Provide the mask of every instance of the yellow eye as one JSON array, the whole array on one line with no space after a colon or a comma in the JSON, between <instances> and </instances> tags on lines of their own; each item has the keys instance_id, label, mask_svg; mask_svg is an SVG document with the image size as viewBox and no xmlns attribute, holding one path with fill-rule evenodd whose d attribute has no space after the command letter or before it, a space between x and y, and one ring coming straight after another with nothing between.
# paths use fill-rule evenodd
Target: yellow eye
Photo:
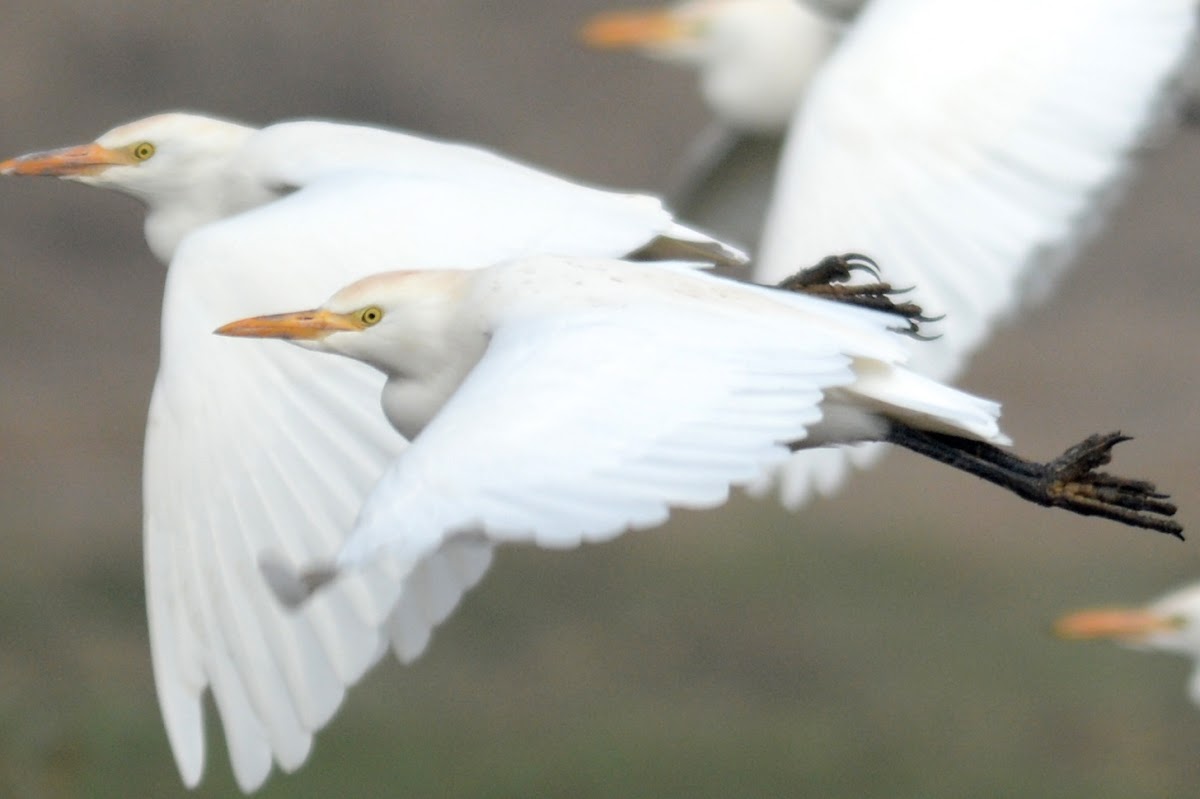
<instances>
[{"instance_id":1,"label":"yellow eye","mask_svg":"<svg viewBox=\"0 0 1200 799\"><path fill-rule=\"evenodd\" d=\"M371 306L360 311L358 315L360 322L365 326L372 326L378 323L383 317L383 312L379 307Z\"/></svg>"},{"instance_id":2,"label":"yellow eye","mask_svg":"<svg viewBox=\"0 0 1200 799\"><path fill-rule=\"evenodd\" d=\"M154 155L155 151L154 145L148 142L143 142L134 146L131 151L134 158L139 161L145 161Z\"/></svg>"}]
</instances>

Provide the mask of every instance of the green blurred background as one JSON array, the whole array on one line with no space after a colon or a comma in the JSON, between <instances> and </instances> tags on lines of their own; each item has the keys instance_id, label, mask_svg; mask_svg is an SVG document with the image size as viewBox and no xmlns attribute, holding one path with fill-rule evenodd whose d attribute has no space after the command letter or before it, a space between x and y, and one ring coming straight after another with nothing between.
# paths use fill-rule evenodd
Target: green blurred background
<instances>
[{"instance_id":1,"label":"green blurred background","mask_svg":"<svg viewBox=\"0 0 1200 799\"><path fill-rule=\"evenodd\" d=\"M700 797L822 795L831 797L1176 796L1196 794L1200 712L1184 699L1185 660L1055 641L1047 631L1055 614L1084 603L1141 600L1200 575L1197 545L1028 506L973 479L897 451L835 496L790 516L767 501L738 500L719 513L681 513L666 529L568 553L509 549L412 668L387 661L354 690L298 775L273 777L260 796ZM182 797L155 703L144 623L140 544L140 436L155 366L162 271L141 240L141 209L127 199L48 181L0 180L0 674L0 796ZM706 117L690 76L632 58L583 52L573 31L603 0L428 1L355 6L330 3L7 3L0 32L0 155L89 140L112 125L164 109L192 109L260 123L298 115L357 119L473 141L592 182L656 191ZM1089 246L1052 300L1001 330L961 382L1005 403L1005 425L1023 453L1046 458L1087 433L1120 427L1138 437L1117 451L1120 472L1156 479L1179 499L1182 522L1200 534L1200 318L1200 134L1183 131L1150 156L1104 235ZM227 796L236 790L216 731L200 796Z\"/></svg>"}]
</instances>

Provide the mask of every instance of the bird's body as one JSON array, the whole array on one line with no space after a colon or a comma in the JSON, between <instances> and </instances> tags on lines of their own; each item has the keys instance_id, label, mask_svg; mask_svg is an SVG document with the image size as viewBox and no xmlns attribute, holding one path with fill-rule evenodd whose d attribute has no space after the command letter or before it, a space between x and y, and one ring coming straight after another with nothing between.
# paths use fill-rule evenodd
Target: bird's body
<instances>
[{"instance_id":1,"label":"bird's body","mask_svg":"<svg viewBox=\"0 0 1200 799\"><path fill-rule=\"evenodd\" d=\"M945 317L939 340L914 352L913 369L940 380L953 380L998 325L1047 291L1101 222L1138 157L1176 105L1176 84L1196 40L1197 0L869 0L816 68L789 123L755 260L754 280L771 284L830 252L859 251L882 260L894 285L919 287L925 312ZM782 475L782 497L793 508L813 493L838 487L851 457L864 464L879 455L875 447L798 457ZM734 5L761 18L741 31L747 37L781 11L751 0L715 0L687 12L717 18ZM666 12L677 25L661 25L651 33L658 47L705 36L706 27L681 25L686 4Z\"/></svg>"},{"instance_id":2,"label":"bird's body","mask_svg":"<svg viewBox=\"0 0 1200 799\"><path fill-rule=\"evenodd\" d=\"M121 126L89 144L0 163L0 174L52 175L128 193L147 204L146 238L157 256L170 262L164 295L161 356L147 426L143 488L147 600L156 685L172 749L186 784L196 785L205 765L202 694L213 691L238 784L248 792L266 780L274 761L290 771L306 760L314 731L331 719L345 692L390 646L405 660L417 656L435 625L482 574L489 555L469 543L451 543L421 566L398 601L386 576L367 569L296 614L280 608L257 570L259 552L274 549L298 561L332 557L340 548L365 495L404 444L379 412L381 377L359 363L319 357L288 347L250 348L209 335L214 327L232 318L311 303L355 279L392 268L469 269L544 251L599 257L665 253L737 262L741 255L677 223L655 198L584 187L478 149L360 126L314 121L280 123L260 130L191 114L166 114ZM412 617L421 618L423 637L409 635ZM339 462L332 478L313 464Z\"/></svg>"},{"instance_id":3,"label":"bird's body","mask_svg":"<svg viewBox=\"0 0 1200 799\"><path fill-rule=\"evenodd\" d=\"M855 393L857 385L887 409L887 417L990 441L1004 441L993 424L999 406L909 375L898 367L909 354L893 331L894 317L789 292L717 278L691 265L657 264L650 266L609 259L573 259L551 256L519 260L468 272L415 271L370 277L339 293L330 307L365 306L378 291L416 299L403 304L404 331L382 347L359 350L348 344L348 354L386 373L383 409L395 427L409 439L417 436L479 363L491 340L510 325L594 315L598 325L608 314L643 313L665 329L683 321L710 322L718 335L741 336L743 345L757 336L779 337L778 349L802 354L819 345L850 359L866 359L853 365L856 382L838 388L822 401L822 423L807 431L804 441L813 446L881 438L884 427L866 393ZM953 419L953 403L947 402L947 418L917 418L917 406L905 408L899 398L893 406L884 399L902 383L914 389L914 403L921 387L961 403L962 418ZM629 357L615 343L610 358ZM653 345L671 355L660 338ZM864 410L854 419L853 409Z\"/></svg>"},{"instance_id":4,"label":"bird's body","mask_svg":"<svg viewBox=\"0 0 1200 799\"><path fill-rule=\"evenodd\" d=\"M1064 455L1044 485L1045 466L1021 461L993 446L1009 443L998 427L999 406L906 370L910 340L897 332L894 313L716 277L688 264L643 265L619 260L539 256L470 271L403 271L371 276L339 291L318 309L240 319L215 331L226 336L280 339L368 363L386 375L382 408L395 427L412 439L368 496L345 546L327 562L299 561L285 553L269 552L265 573L285 602L300 603L316 588L383 560L399 595L413 570L447 545L530 541L550 547L572 546L663 523L672 507L710 508L726 501L730 487L759 479L799 449L869 441L897 442L999 483L1045 505L1078 495L1072 509L1177 534L1172 505L1148 483L1094 474L1112 446L1095 437ZM427 639L430 625L413 622L412 636ZM996 480L998 469L1017 478Z\"/></svg>"},{"instance_id":5,"label":"bird's body","mask_svg":"<svg viewBox=\"0 0 1200 799\"><path fill-rule=\"evenodd\" d=\"M787 458L791 448L884 439L893 423L995 443L1007 443L996 424L1000 406L920 377L902 368L909 346L893 329L896 317L820 299L726 280L687 265L641 265L621 261L544 256L467 272L400 272L374 276L341 290L321 309L229 324L220 331L228 335L279 337L367 362L388 375L382 403L395 428L414 438L373 491L337 561L339 567L368 565L384 553L400 558L400 575L459 534L568 546L663 522L670 506L708 507L725 501L731 485L752 481Z\"/></svg>"}]
</instances>

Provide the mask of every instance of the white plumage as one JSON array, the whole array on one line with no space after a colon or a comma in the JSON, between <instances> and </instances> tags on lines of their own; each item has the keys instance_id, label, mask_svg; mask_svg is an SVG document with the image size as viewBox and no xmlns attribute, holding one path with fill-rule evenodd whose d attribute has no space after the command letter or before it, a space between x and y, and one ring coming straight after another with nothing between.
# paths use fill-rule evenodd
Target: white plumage
<instances>
[{"instance_id":1,"label":"white plumage","mask_svg":"<svg viewBox=\"0 0 1200 799\"><path fill-rule=\"evenodd\" d=\"M543 256L467 272L398 272L374 276L341 290L319 309L243 320L220 328L227 335L282 338L370 363L388 375L382 406L395 427L414 440L373 489L333 568L357 570L389 555L401 579L447 542L529 541L548 547L569 547L664 522L672 506L711 507L726 501L730 486L749 483L787 459L791 447L884 439L893 422L993 443L1008 443L997 427L999 406L910 373L901 366L909 351L891 315L718 278L691 267ZM294 600L304 589L277 564L270 570L281 593ZM300 571L328 565L283 557Z\"/></svg>"},{"instance_id":2,"label":"white plumage","mask_svg":"<svg viewBox=\"0 0 1200 799\"><path fill-rule=\"evenodd\" d=\"M787 127L812 78L836 43L840 25L823 13L795 0L689 0L661 9L610 12L591 19L582 30L582 37L593 46L603 48L633 47L651 58L695 69L699 73L701 94L719 120L733 130L754 133L779 133Z\"/></svg>"},{"instance_id":3,"label":"white plumage","mask_svg":"<svg viewBox=\"0 0 1200 799\"><path fill-rule=\"evenodd\" d=\"M917 286L926 313L945 316L938 340L914 353L913 369L943 381L954 378L1000 322L1030 300L1043 295L1094 229L1148 138L1172 111L1173 89L1196 39L1197 0L868 0L833 47L815 46L822 57L800 93L788 129L756 261L755 281L771 284L831 252L863 251L887 265L888 278L896 286ZM640 41L689 53L706 83L711 70L737 74L727 63L741 51L706 41L707 34L753 41L761 30L783 31L804 3L761 0L708 0L679 4L661 13L675 22L644 31ZM878 456L877 448L799 454L782 475L782 497L793 508L817 490L836 489L852 458L864 464ZM772 72L766 68L741 88L746 97L760 95ZM811 31L832 23L813 22L809 33L793 34L792 50L812 50ZM734 125L725 105L709 100L715 116ZM776 80L781 85L795 76L785 71Z\"/></svg>"},{"instance_id":4,"label":"white plumage","mask_svg":"<svg viewBox=\"0 0 1200 799\"><path fill-rule=\"evenodd\" d=\"M912 369L940 380L954 379L999 323L1047 290L1101 218L1148 134L1166 111L1167 93L1195 39L1196 0L874 0L868 3L814 83L789 129L760 246L755 279L769 282L815 253L859 249L886 261L889 280L900 286L918 286L926 313L944 316L938 340L914 353ZM784 502L793 506L805 498L814 483L829 482L838 453L819 453L817 457L798 457L781 476ZM868 448L854 456L867 463L879 450Z\"/></svg>"},{"instance_id":5,"label":"white plumage","mask_svg":"<svg viewBox=\"0 0 1200 799\"><path fill-rule=\"evenodd\" d=\"M349 360L324 358L289 347L249 347L210 335L215 326L240 316L306 305L359 277L394 268L467 269L542 251L617 257L648 247L736 262L741 255L677 223L656 199L584 187L479 150L366 127L312 121L281 123L261 130L189 114L166 114L121 126L89 144L0 163L0 173L53 175L132 194L147 204L146 236L156 255L170 262L164 299L161 359L147 426L144 479L147 598L156 686L173 752L186 785L197 785L205 763L201 696L210 687L220 714L238 784L247 792L263 784L274 762L289 771L303 763L315 731L331 718L351 685L391 646L406 661L420 654L429 631L485 571L490 553L468 541L450 543L418 568L398 604L384 565L354 577L295 615L280 608L259 574L258 554L271 549L298 561L327 558L338 551L368 490L403 445L379 412L380 375Z\"/></svg>"}]
</instances>

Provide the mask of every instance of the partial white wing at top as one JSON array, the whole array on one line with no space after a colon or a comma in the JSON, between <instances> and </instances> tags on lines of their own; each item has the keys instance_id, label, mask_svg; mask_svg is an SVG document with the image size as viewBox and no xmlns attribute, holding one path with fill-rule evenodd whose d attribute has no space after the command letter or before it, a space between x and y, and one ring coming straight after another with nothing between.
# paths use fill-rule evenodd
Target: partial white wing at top
<instances>
[{"instance_id":1,"label":"partial white wing at top","mask_svg":"<svg viewBox=\"0 0 1200 799\"><path fill-rule=\"evenodd\" d=\"M1046 289L1091 229L1151 128L1164 117L1170 87L1195 39L1196 0L874 0L868 4L812 87L790 130L762 243L756 279L770 284L832 252L859 251L878 259L893 285L917 287L913 296L931 316L945 314L939 339L914 350L911 368L941 380L954 376L995 325L1033 292ZM800 453L783 478L785 499L791 506L804 500L815 480L827 479L838 453ZM868 460L879 453L869 446L858 456Z\"/></svg>"},{"instance_id":2,"label":"partial white wing at top","mask_svg":"<svg viewBox=\"0 0 1200 799\"><path fill-rule=\"evenodd\" d=\"M242 789L251 791L267 777L274 759L287 771L304 762L314 732L331 718L345 691L392 643L401 658L412 659L423 649L430 630L483 574L491 548L457 540L419 566L398 606L387 564L348 581L295 616L281 611L257 570L260 552L278 552L299 562L330 559L339 550L368 490L403 444L379 410L381 376L360 363L313 354L274 341L253 347L211 335L218 325L248 315L313 305L343 285L371 273L404 268L472 268L543 249L614 257L681 229L654 200L579 190L569 184L518 182L504 192L463 179L349 171L331 175L276 202L202 228L183 241L170 265L164 301L161 365L151 406L145 464L145 536L151 640L158 690L173 750L186 783L197 784L205 762L201 694L211 685L224 725L235 774ZM391 613L393 621L381 631L375 622Z\"/></svg>"},{"instance_id":3,"label":"partial white wing at top","mask_svg":"<svg viewBox=\"0 0 1200 799\"><path fill-rule=\"evenodd\" d=\"M351 173L391 175L419 183L423 190L469 188L468 204L457 207L447 204L443 218L436 218L432 233L475 236L485 249L496 238L525 244L524 253L559 253L581 255L630 254L660 236L698 245L692 257L733 265L747 259L744 253L675 221L659 199L648 195L618 192L581 185L471 145L449 143L371 127L310 120L277 123L261 130L248 140L239 158L252 166L261 183L302 186ZM494 230L496 226L512 226L523 214L549 213L547 220L532 224L522 221L512 230ZM406 245L406 250L437 258L440 254ZM501 251L490 262L510 257ZM497 197L505 199L507 204L497 206ZM416 202L421 195L408 194ZM481 202L479 210L469 203ZM391 211L390 203L380 210Z\"/></svg>"}]
</instances>

